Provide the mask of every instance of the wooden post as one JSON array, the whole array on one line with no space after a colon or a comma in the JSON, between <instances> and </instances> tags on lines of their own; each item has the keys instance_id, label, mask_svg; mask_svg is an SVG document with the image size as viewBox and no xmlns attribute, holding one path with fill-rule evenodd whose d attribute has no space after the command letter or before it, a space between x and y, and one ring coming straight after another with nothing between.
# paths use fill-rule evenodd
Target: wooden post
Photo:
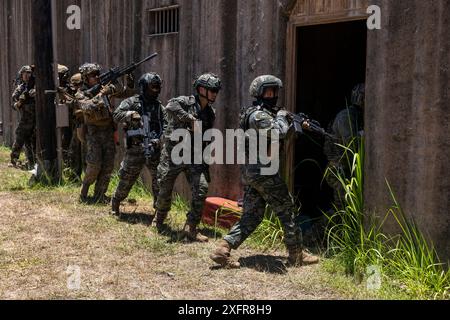
<instances>
[{"instance_id":1,"label":"wooden post","mask_svg":"<svg viewBox=\"0 0 450 320\"><path fill-rule=\"evenodd\" d=\"M56 148L56 113L54 104L55 98L55 94L45 94L45 91L56 87L55 84L53 70L53 54L51 0L32 0L32 20L33 50L34 62L36 66L35 72L36 80L36 128L38 168L36 177L39 182L48 183L55 183L57 171L56 164L57 155Z\"/></svg>"}]
</instances>

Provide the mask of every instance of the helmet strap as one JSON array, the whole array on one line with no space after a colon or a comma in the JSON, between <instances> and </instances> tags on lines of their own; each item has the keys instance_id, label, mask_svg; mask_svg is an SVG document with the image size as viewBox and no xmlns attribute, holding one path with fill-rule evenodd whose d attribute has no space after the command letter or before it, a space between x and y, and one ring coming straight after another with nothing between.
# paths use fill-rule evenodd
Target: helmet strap
<instances>
[{"instance_id":1,"label":"helmet strap","mask_svg":"<svg viewBox=\"0 0 450 320\"><path fill-rule=\"evenodd\" d=\"M199 98L203 98L203 99L207 100L209 106L210 105L211 105L215 102L210 100L209 101L208 94L208 93L210 90L204 87L202 87L206 89L206 95L201 94L199 89L197 89L197 94Z\"/></svg>"}]
</instances>

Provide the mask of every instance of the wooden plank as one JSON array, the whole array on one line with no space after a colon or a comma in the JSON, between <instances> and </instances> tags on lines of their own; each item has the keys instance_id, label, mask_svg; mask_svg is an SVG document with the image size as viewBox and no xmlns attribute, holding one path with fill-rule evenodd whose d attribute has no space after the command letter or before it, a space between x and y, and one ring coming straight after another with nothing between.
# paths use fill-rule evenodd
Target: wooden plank
<instances>
[{"instance_id":1,"label":"wooden plank","mask_svg":"<svg viewBox=\"0 0 450 320\"><path fill-rule=\"evenodd\" d=\"M51 24L51 0L33 0L32 3L33 14L31 19L32 23L34 55L34 60L36 64L36 128L37 150L37 156L40 162L44 163L48 161L48 167L43 164L42 169L47 170L54 170L55 168L57 155L56 150L56 113L54 103L54 95L46 95L44 91L50 89L55 88L52 65L53 61L52 29ZM53 178L52 171L48 171L49 176Z\"/></svg>"}]
</instances>

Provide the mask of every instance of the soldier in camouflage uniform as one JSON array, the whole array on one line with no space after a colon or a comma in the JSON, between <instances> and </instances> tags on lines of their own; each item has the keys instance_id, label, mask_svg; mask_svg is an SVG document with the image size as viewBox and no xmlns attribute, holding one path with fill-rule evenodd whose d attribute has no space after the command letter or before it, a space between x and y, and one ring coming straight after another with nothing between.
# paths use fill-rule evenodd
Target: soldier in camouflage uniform
<instances>
[{"instance_id":1,"label":"soldier in camouflage uniform","mask_svg":"<svg viewBox=\"0 0 450 320\"><path fill-rule=\"evenodd\" d=\"M217 95L221 88L221 83L219 78L215 74L207 73L200 76L194 83L195 95L191 96L183 96L170 100L166 108L167 119L168 123L167 128L164 134L164 141L160 164L158 167L158 179L160 190L156 206L157 210L156 215L156 221L157 227L160 231L171 207L171 197L175 181L178 176L181 172L185 173L187 179L191 186L192 196L191 208L187 215L187 220L183 230L184 234L189 240L194 241L207 242L208 238L202 235L198 232L197 227L201 220L201 216L210 181L208 164L176 164L172 161L171 154L173 149L177 142L171 141L171 136L174 131L178 129L185 129L189 131L191 138L193 144L194 130L198 130L200 122L202 126L203 133L207 130L212 128L215 120L215 111L212 106L216 99ZM194 147L191 147L191 160L194 159ZM203 153L202 150L195 150ZM207 145L203 144L203 148Z\"/></svg>"},{"instance_id":2,"label":"soldier in camouflage uniform","mask_svg":"<svg viewBox=\"0 0 450 320\"><path fill-rule=\"evenodd\" d=\"M103 87L99 93L93 93L88 91L99 83L100 68L98 64L86 63L80 67L80 72L82 76L84 84L82 88L76 96L84 115L84 123L86 126L86 138L87 149L86 160L87 166L80 193L80 201L87 202L89 188L95 181L94 202L103 203L109 203L110 200L105 195L109 184L112 172L114 168L115 148L114 134L115 128L112 116L112 111L108 106L110 102L109 98L122 92L123 87L117 83L111 83Z\"/></svg>"},{"instance_id":3,"label":"soldier in camouflage uniform","mask_svg":"<svg viewBox=\"0 0 450 320\"><path fill-rule=\"evenodd\" d=\"M64 65L58 64L58 75L59 87L58 85L59 99L58 104L65 104L70 105L65 93L67 93L69 89L69 81L70 77L69 68ZM69 127L62 128L62 141L63 159L66 166L67 166L69 161L68 156L68 151L71 140L72 134L71 126L72 124L72 120L73 119L69 118Z\"/></svg>"},{"instance_id":4,"label":"soldier in camouflage uniform","mask_svg":"<svg viewBox=\"0 0 450 320\"><path fill-rule=\"evenodd\" d=\"M272 210L277 214L283 226L285 243L289 253L288 261L292 265L297 265L317 263L319 259L303 251L301 229L294 224L295 206L286 184L278 172L273 175L263 175L261 169L270 165L263 165L258 155L257 164L249 164L249 148L247 144L245 151L246 155L246 165L241 166L241 172L245 185L243 212L241 219L230 231L228 235L221 241L215 251L211 254L210 258L217 263L225 267L238 268L240 264L231 260L230 255L231 249L237 249L257 228L264 218L266 204L270 205ZM256 130L259 139L267 136L270 144L274 142L271 137L273 131L277 131L280 139L285 139L291 126L291 120L286 111L277 107L278 92L282 87L282 80L270 75L257 77L250 86L250 94L256 99L252 106L242 109L240 119L240 128L246 131L250 129Z\"/></svg>"},{"instance_id":5,"label":"soldier in camouflage uniform","mask_svg":"<svg viewBox=\"0 0 450 320\"><path fill-rule=\"evenodd\" d=\"M30 169L34 166L36 160L35 153L36 140L35 135L36 118L35 109L35 80L32 66L22 66L19 72L17 86L14 91L12 96L13 104L14 102L13 108L19 112L20 116L19 124L16 130L16 139L13 145L11 155L11 161L10 166L15 167L18 162L22 148L25 147L25 152L27 160L27 168Z\"/></svg>"},{"instance_id":6,"label":"soldier in camouflage uniform","mask_svg":"<svg viewBox=\"0 0 450 320\"><path fill-rule=\"evenodd\" d=\"M334 174L339 174L345 177L349 177L352 158L348 159L348 154L340 145L350 147L351 150L356 150L359 143L359 139L363 134L363 110L365 99L365 85L362 83L355 86L352 91L351 100L351 105L337 114L328 131L334 136L334 139L327 137L324 146L324 153L329 160L326 178L327 183L334 189L334 202L338 211L344 207L345 192L341 182L337 178Z\"/></svg>"},{"instance_id":7,"label":"soldier in camouflage uniform","mask_svg":"<svg viewBox=\"0 0 450 320\"><path fill-rule=\"evenodd\" d=\"M68 106L69 110L70 122L71 137L67 152L67 165L69 169L68 178L73 181L81 181L81 176L84 166L84 144L79 138L77 134L83 123L83 113L76 98L76 96L80 89L83 83L81 74L77 73L71 77L68 86L63 93L64 97L64 101Z\"/></svg>"},{"instance_id":8,"label":"soldier in camouflage uniform","mask_svg":"<svg viewBox=\"0 0 450 320\"><path fill-rule=\"evenodd\" d=\"M159 164L160 156L160 139L166 127L165 112L161 103L158 99L161 90L162 80L158 74L154 73L146 73L139 79L140 94L127 99L123 101L113 114L113 117L116 123L123 123L125 130L130 130L143 129L142 118L144 114L148 117L149 130L152 134L151 147L153 153L147 160L145 156L143 136L131 136L127 138L127 150L119 172L120 181L114 193L111 203L112 209L112 213L116 215L120 214L119 208L121 203L128 195L130 191L140 174L144 165L149 169L152 177L152 191L155 205L156 203L159 191L157 179L157 168Z\"/></svg>"}]
</instances>

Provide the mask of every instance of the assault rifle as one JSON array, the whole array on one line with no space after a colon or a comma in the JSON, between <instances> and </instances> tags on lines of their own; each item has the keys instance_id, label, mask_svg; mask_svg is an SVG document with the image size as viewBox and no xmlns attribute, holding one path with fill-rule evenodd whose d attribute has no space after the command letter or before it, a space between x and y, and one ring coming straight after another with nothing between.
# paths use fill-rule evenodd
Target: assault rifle
<instances>
[{"instance_id":1,"label":"assault rifle","mask_svg":"<svg viewBox=\"0 0 450 320\"><path fill-rule=\"evenodd\" d=\"M104 73L99 76L99 83L90 89L85 92L92 97L96 96L101 91L102 87L110 83L115 81L119 78L127 74L129 74L136 70L140 65L156 57L159 53L154 53L142 60L136 63L134 62L127 66L123 67L115 67Z\"/></svg>"},{"instance_id":2,"label":"assault rifle","mask_svg":"<svg viewBox=\"0 0 450 320\"><path fill-rule=\"evenodd\" d=\"M17 99L18 99L17 103L17 107L19 110L20 109L27 99L31 98L31 94L29 93L33 90L34 90L34 82L28 83L23 82L19 84L19 89ZM16 110L16 107L14 107L15 108Z\"/></svg>"},{"instance_id":3,"label":"assault rifle","mask_svg":"<svg viewBox=\"0 0 450 320\"><path fill-rule=\"evenodd\" d=\"M323 129L318 121L309 118L306 114L302 113L295 114L293 113L289 113L289 117L293 120L294 129L296 133L300 134L304 134L304 130L319 134L327 137L334 138L334 136L330 134Z\"/></svg>"},{"instance_id":4,"label":"assault rifle","mask_svg":"<svg viewBox=\"0 0 450 320\"><path fill-rule=\"evenodd\" d=\"M160 135L155 131L151 131L149 123L150 120L148 115L144 114L142 117L143 126L140 128L132 130L132 129L127 130L126 134L127 140L133 138L137 138L143 140L142 145L144 149L144 155L147 160L152 158L156 153L157 151L155 147L155 140L160 140Z\"/></svg>"}]
</instances>

